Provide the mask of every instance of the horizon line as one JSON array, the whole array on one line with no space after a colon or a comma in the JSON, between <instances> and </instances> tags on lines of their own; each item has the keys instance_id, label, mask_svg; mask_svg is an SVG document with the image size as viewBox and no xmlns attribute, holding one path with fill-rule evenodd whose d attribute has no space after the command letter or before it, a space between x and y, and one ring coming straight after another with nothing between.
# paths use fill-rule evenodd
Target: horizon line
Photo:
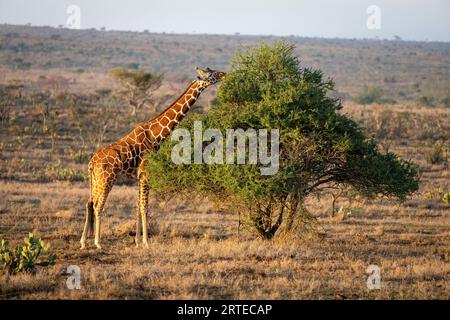
<instances>
[{"instance_id":1,"label":"horizon line","mask_svg":"<svg viewBox=\"0 0 450 320\"><path fill-rule=\"evenodd\" d=\"M141 30L110 29L104 27L98 28L94 27L75 29L63 25L59 26L45 25L34 25L30 23L24 24L13 24L5 22L0 24L1 25L16 27L41 28L49 28L57 30L82 31L113 32L143 33L144 34L171 35L183 35L194 36L198 35L219 36L244 37L266 37L289 38L304 38L311 39L334 40L361 41L379 41L402 42L409 43L413 42L422 43L439 43L450 44L450 41L442 40L420 40L404 39L398 35L394 35L393 38L383 38L376 36L372 38L360 37L355 37L351 38L341 37L311 36L291 34L289 35L263 34L247 34L238 32L230 33L221 33L185 32L163 31L159 32L151 31L147 29ZM395 36L400 37L396 40ZM105 28L105 30L101 29Z\"/></svg>"}]
</instances>

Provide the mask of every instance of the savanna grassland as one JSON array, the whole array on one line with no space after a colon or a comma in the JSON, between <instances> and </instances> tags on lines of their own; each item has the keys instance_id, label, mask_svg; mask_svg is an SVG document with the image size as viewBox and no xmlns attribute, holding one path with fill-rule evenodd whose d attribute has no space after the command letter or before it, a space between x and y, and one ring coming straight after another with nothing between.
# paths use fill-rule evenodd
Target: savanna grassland
<instances>
[{"instance_id":1,"label":"savanna grassland","mask_svg":"<svg viewBox=\"0 0 450 320\"><path fill-rule=\"evenodd\" d=\"M366 128L367 133L378 141L381 149L393 151L419 165L421 173L420 190L402 203L383 199L365 200L343 195L337 198L333 213L331 193L308 199L308 208L318 222L316 232L308 232L288 238L263 241L239 228L239 216L234 212L215 205L207 199L180 197L165 199L153 193L150 198L150 245L148 249L135 248L134 237L138 192L136 183L125 183L115 186L109 197L102 224L103 250L97 251L89 241L89 250L79 251L79 244L84 218L85 203L88 197L87 163L93 150L126 134L137 123L153 116L182 91L194 75L193 69L197 65L225 69L229 60L240 47L252 45L262 40L273 41L274 37L182 35L122 32L76 31L1 25L0 30L0 89L10 91L2 95L0 138L0 237L15 245L30 232L51 244L51 252L57 254L56 265L36 268L35 272L10 275L0 272L0 299L339 299L450 299L450 204L443 202L444 193L450 193L450 172L449 157L450 137L449 76L450 48L449 43L431 43L392 41L288 38L294 43L306 66L318 67L337 82L337 95L343 98L344 112ZM139 67L165 73L163 84L155 93L155 104L132 115L129 106L114 95L119 85L107 72L117 66ZM381 268L381 290L368 290L366 269L371 263ZM69 265L78 265L81 270L81 290L69 290L66 285ZM197 103L193 112L203 112L213 100L216 88L210 89ZM369 97L366 105L358 103Z\"/></svg>"}]
</instances>

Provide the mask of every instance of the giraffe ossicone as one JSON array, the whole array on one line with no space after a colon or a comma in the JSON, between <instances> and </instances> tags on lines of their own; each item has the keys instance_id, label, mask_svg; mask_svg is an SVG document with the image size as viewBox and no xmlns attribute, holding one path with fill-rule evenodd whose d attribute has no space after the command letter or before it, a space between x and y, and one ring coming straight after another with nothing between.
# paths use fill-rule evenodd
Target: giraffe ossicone
<instances>
[{"instance_id":1,"label":"giraffe ossicone","mask_svg":"<svg viewBox=\"0 0 450 320\"><path fill-rule=\"evenodd\" d=\"M86 218L83 233L80 241L82 249L85 248L88 235L95 234L95 246L100 249L100 233L101 217L108 195L119 176L139 180L139 208L136 219L136 246L141 242L141 232L143 245L148 246L147 222L149 189L147 183L147 172L145 168L146 162L143 157L150 152L156 152L161 142L167 138L176 126L185 116L204 90L208 87L225 79L226 73L208 68L204 70L197 68L198 79L192 81L183 94L161 113L151 120L138 124L130 133L96 152L88 163L88 173L90 185L90 197L86 205Z\"/></svg>"}]
</instances>

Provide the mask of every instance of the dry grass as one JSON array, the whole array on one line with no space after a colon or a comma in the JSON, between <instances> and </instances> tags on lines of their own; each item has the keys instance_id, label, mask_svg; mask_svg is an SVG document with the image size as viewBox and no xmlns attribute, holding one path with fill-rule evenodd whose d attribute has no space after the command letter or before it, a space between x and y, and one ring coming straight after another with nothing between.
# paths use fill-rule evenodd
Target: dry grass
<instances>
[{"instance_id":1,"label":"dry grass","mask_svg":"<svg viewBox=\"0 0 450 320\"><path fill-rule=\"evenodd\" d=\"M84 206L88 196L87 183L58 181L46 175L47 166L58 161L61 167L86 172L86 164L74 160L80 141L68 110L55 106L56 114L52 120L58 124L55 146L50 146L48 133L42 132L39 114L29 105L13 110L12 117L15 121L0 127L0 239L8 239L14 245L31 231L52 244L52 252L57 254L57 265L40 269L34 274L0 275L0 299L148 299L202 298L207 299L384 299L450 299L450 207L442 202L436 190L450 191L450 171L447 163L429 164L426 159L437 139L450 143L450 112L448 108L424 108L416 105L374 106L346 105L343 111L367 126L371 133L380 139L381 145L417 163L423 172L420 192L403 204L385 200L365 201L342 198L336 203L352 213L344 218L331 216L331 198L327 195L309 199L308 206L320 223L320 235L265 242L237 232L238 217L228 211L215 209L207 200L174 199L163 204L151 195L151 240L149 250L135 248L133 234L137 195L137 186L116 186L110 196L103 220L103 250L99 252L92 248L86 251L78 250L84 216ZM111 109L111 114L119 119L108 130L104 143L112 141L131 128L126 109ZM382 289L368 291L366 269L371 263L381 267ZM66 285L68 265L78 265L82 272L82 290L69 290ZM86 78L83 86L69 85L68 90L83 91L86 83L92 83L91 89L109 86L108 77L92 73L92 80ZM80 109L86 123L95 121L98 110ZM179 90L178 86L166 83L161 90L171 94ZM39 74L30 73L30 83L39 79Z\"/></svg>"},{"instance_id":2,"label":"dry grass","mask_svg":"<svg viewBox=\"0 0 450 320\"><path fill-rule=\"evenodd\" d=\"M78 242L82 225L83 203L87 195L85 184L59 182L44 184L4 182L0 191L0 196L6 200L0 210L1 237L16 241L30 230L51 242L53 251L58 255L57 265L39 271L34 275L2 276L0 294L3 299L67 298L72 299L150 298L155 299L199 298L210 299L275 299L392 298L396 299L415 298L449 298L449 260L450 236L448 207L438 204L427 205L418 199L411 200L402 206L384 201L354 205L351 216L343 221L321 213L319 220L324 231L323 236L291 241L264 242L242 236L238 239L236 231L236 217L230 214L213 212L205 202L193 204L186 201L172 201L161 208L153 202L151 212L152 236L149 250L135 248L133 242L133 215L136 192L132 186L117 186L111 196L107 212L104 218L104 250L99 252L92 248L87 251L80 251ZM382 289L369 291L366 286L366 267L375 263L382 269ZM67 290L65 269L72 264L80 266L82 273L82 290ZM67 217L58 217L56 213L68 208L74 208L75 215ZM311 204L314 212L323 212L324 203Z\"/></svg>"},{"instance_id":3,"label":"dry grass","mask_svg":"<svg viewBox=\"0 0 450 320\"><path fill-rule=\"evenodd\" d=\"M56 181L47 183L19 181L11 179L1 181L0 196L3 200L0 205L0 237L15 243L31 231L50 242L58 258L55 266L38 270L35 275L25 274L14 276L1 275L0 298L5 299L87 299L146 298L157 299L317 299L373 299L450 299L450 223L450 211L448 205L427 195L427 191L439 188L449 189L450 172L445 164L437 165L427 164L422 154L426 151L409 141L407 147L398 141L390 148L404 155L412 155L423 171L421 191L403 204L385 200L367 201L340 199L337 204L350 210L351 214L344 219L330 216L330 199L324 195L319 200L311 198L308 204L320 223L321 231L319 235L292 240L265 242L237 233L237 216L225 211L217 211L207 202L175 199L161 205L152 195L151 212L151 241L149 250L135 248L133 243L134 219L137 191L135 186L116 186L111 194L103 221L104 250L99 252L92 248L86 251L79 251L79 239L83 222L84 206L88 193L86 184ZM69 290L66 286L66 268L73 264L78 265L82 272L82 290ZM380 290L368 290L366 269L371 263L381 267L382 286ZM24 177L32 175L26 168L21 169ZM420 114L429 110L409 109ZM356 113L353 106L343 111ZM25 153L17 152L18 157L25 157Z\"/></svg>"}]
</instances>

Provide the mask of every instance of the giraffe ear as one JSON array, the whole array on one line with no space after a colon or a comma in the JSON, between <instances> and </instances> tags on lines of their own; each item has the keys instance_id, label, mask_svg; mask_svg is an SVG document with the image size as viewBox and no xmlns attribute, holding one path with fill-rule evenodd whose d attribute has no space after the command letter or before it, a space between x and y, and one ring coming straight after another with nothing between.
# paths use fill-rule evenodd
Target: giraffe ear
<instances>
[{"instance_id":1,"label":"giraffe ear","mask_svg":"<svg viewBox=\"0 0 450 320\"><path fill-rule=\"evenodd\" d=\"M208 74L204 71L197 67L196 70L197 74L201 77L199 78L203 78L203 79L208 77Z\"/></svg>"}]
</instances>

